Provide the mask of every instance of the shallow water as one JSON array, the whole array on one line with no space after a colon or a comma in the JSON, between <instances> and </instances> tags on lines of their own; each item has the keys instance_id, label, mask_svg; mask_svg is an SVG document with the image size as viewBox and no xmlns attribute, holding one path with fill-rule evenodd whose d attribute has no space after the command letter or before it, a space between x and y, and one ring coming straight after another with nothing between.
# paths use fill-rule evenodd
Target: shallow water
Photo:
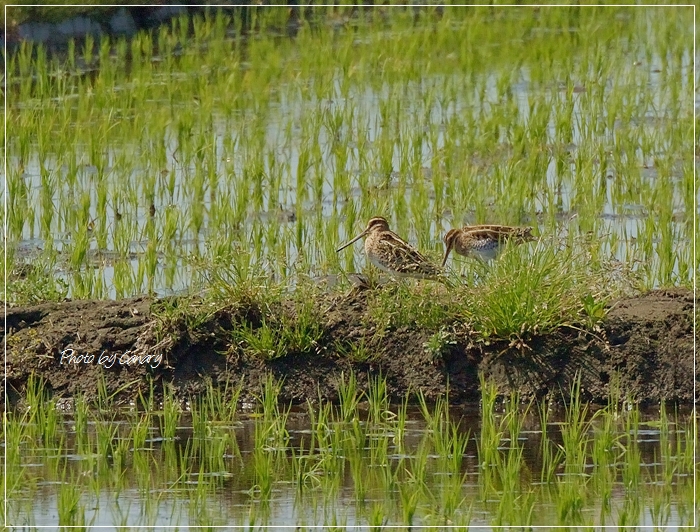
<instances>
[{"instance_id":1,"label":"shallow water","mask_svg":"<svg viewBox=\"0 0 700 532\"><path fill-rule=\"evenodd\" d=\"M642 89L652 108L639 101L638 91L631 90L628 105L641 109L632 124L613 120L600 134L607 139L600 153L580 152L591 129L606 121L607 109L602 116L588 116L590 98L605 98L619 86L591 87L575 85L571 96L564 81L532 79L528 66L505 65L486 72L457 71L448 75L429 75L418 81L398 79L359 85L337 73L330 77L330 91L316 96L312 79L300 79L271 88L265 112L228 110L224 95L213 98L210 115L193 109L190 95L167 102L179 114L192 113L193 130L212 128L207 133L215 158L206 159L216 177L200 195L189 184L197 161L177 162L180 123L164 127L162 145L167 160L150 159L141 145L106 141L99 166L92 159L90 146L75 145L73 154L41 153L31 144L27 159L20 162L10 142L9 167L23 170L9 173L9 178L23 180L38 214L26 223L17 242L19 259L32 260L51 248L59 255L59 274L71 285L74 271L60 266L76 244L73 229L55 215L48 235L41 237L41 192L47 172L62 184L72 175L78 186L72 191L61 185L52 199L54 206L76 203L82 192L89 193L91 218L99 201L96 181L113 190L126 187L140 192L138 209L122 213L126 219L118 223L111 199L106 207L106 239L102 245L88 235L90 250L84 264L94 269L105 296L115 297L115 261L137 278L138 292L148 287L160 296L189 289L193 270L186 258L191 254L208 256L222 235L230 247L247 250L255 240L252 262L273 276L287 277L300 272L314 277L338 272L337 259L331 250L359 230L364 218L348 228L342 221L368 211L403 206L409 216L399 216L400 232L411 242L437 255L442 249L441 235L453 226L476 222L530 224L546 237L594 231L604 256L654 272L660 268L656 248L662 235L654 229L650 247L643 247L648 224L668 225L676 258L671 267L675 276L681 275L680 264L689 261L691 249L683 154L674 154L673 164L659 177L653 157L664 157L664 141L634 154L616 152L617 132L634 127L637 135L655 139L670 128L669 90L663 73L667 61L659 55L650 18L647 35L639 37L637 55L645 59L643 63L623 55L615 69L618 79ZM444 184L434 174L445 170L440 151L462 140L448 137L447 126L468 117L485 128L473 135L487 135L487 123L502 104L503 93L512 94L513 116L527 129L533 106L571 103L572 126L570 143L562 147L553 114L539 143L551 150L542 187L515 207L503 201L499 192L508 193L509 177L493 173L519 171L505 132L495 135L490 153L470 153L469 171L483 173L484 190L478 190L466 210L453 211L445 203L445 186L460 193L459 176L448 175ZM692 88L686 85L694 58L685 52L679 59L680 88L688 113L692 111ZM167 218L179 218L172 246L150 240L148 226L154 219L160 235ZM152 83L177 85L197 73L158 71L162 58L156 58ZM672 189L668 221L653 210L661 180ZM233 228L212 217L221 204L239 211L241 224ZM143 192L143 175L155 174L155 215L152 219ZM579 207L589 197L604 197L592 220ZM286 61L295 61L294 39L275 41ZM147 281L147 251L152 244L158 248L153 278ZM308 153L311 141L314 163L305 176L300 174L302 152ZM201 229L196 231L185 223L195 208L202 207ZM125 243L117 228L127 220L137 237ZM264 187L262 201L253 207L250 196L256 186ZM16 109L31 108L31 102L16 101L10 93L7 105ZM251 169L250 153L264 152L260 168ZM418 227L409 222L426 212L434 213ZM394 142L389 161L380 151L385 142ZM129 116L133 108L109 108L116 116ZM318 69L319 76L337 71L332 62ZM421 128L426 132L418 145L407 145ZM416 160L408 169L404 152L411 149ZM245 61L231 69L243 75L250 67ZM572 66L587 60L572 49ZM388 133L386 121L387 110L397 130ZM82 104L72 97L63 102L74 109ZM257 185L243 176L259 171ZM592 175L584 183L577 174L583 170ZM634 168L638 176L623 175L625 168ZM251 132L261 132L260 140L250 141ZM357 244L355 266L361 266ZM474 84L474 93L462 87ZM455 95L448 102L441 94ZM602 152L608 161L596 160ZM332 221L332 234L325 233Z\"/></svg>"},{"instance_id":2,"label":"shallow water","mask_svg":"<svg viewBox=\"0 0 700 532\"><path fill-rule=\"evenodd\" d=\"M488 488L479 450L481 419L477 408L451 408L452 419L459 422L459 433L470 435L457 472L449 467L450 458L429 445L432 437L418 408L410 408L403 437L397 438L396 425L361 422L366 437L364 449L344 447L348 455L325 455L324 459L337 461L332 467L308 468L305 476L295 474L295 468L323 464L324 447L309 452L312 433L310 418L304 408L293 408L287 421L288 441L281 447L256 448L256 430L261 430L261 416L243 414L233 426L209 425L213 440L229 433L236 443L213 461L206 455L216 447L203 447L198 459L172 460L195 442L188 414L182 416L174 441L161 438L157 415L141 450L129 449L127 462L119 468L113 455L81 454L76 448L75 418L65 413L62 428L66 435L66 451L39 448L21 457L22 482L10 496L7 522L30 527L58 524L58 493L68 482L78 486L85 524L142 526L245 525L344 525L354 530L371 524L374 511L385 525L406 525L401 489L418 494L413 524L491 526L498 524L618 524L679 526L692 523L692 471L685 470L679 454L671 456L672 472L663 463L658 408L643 413L631 447L623 423L613 433L615 444L612 482L601 492L596 491L600 477L590 454L584 472L571 477L560 464L552 481L540 481L542 433L536 414L525 414L518 442L522 447L522 463L509 489L498 485ZM577 482L582 495L576 516L561 517L558 508L567 483ZM689 413L685 411L667 427L670 449L683 450ZM553 412L546 429L554 446L562 446L562 413ZM639 458L638 479L633 481L624 467L635 447ZM267 496L261 493L261 467L270 467L271 479ZM498 447L501 456L507 457L513 443L504 434ZM421 455L426 464L421 483L411 475L416 474ZM518 490L508 508L501 507L508 489ZM591 443L601 431L601 423L594 423L589 432ZM66 467L65 481L56 476L56 461ZM142 474L136 473L138 455L147 462ZM451 496L455 506L449 511L442 506ZM124 434L129 424L123 421L116 432ZM665 522L659 519L659 504L665 509ZM523 500L528 501L522 514L516 513ZM351 439L351 427L345 424L346 437ZM96 430L91 422L88 432Z\"/></svg>"}]
</instances>

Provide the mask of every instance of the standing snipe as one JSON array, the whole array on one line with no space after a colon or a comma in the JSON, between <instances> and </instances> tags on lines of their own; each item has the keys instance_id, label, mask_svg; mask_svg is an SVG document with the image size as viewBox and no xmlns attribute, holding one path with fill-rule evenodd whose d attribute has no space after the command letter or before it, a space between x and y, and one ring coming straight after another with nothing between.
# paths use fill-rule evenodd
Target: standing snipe
<instances>
[{"instance_id":1,"label":"standing snipe","mask_svg":"<svg viewBox=\"0 0 700 532\"><path fill-rule=\"evenodd\" d=\"M452 249L458 254L469 257L474 257L484 260L490 260L496 257L507 241L518 244L533 240L532 227L516 227L497 225L476 225L472 226L466 226L460 229L452 229L445 234L444 239L446 249L442 264L444 266Z\"/></svg>"},{"instance_id":2,"label":"standing snipe","mask_svg":"<svg viewBox=\"0 0 700 532\"><path fill-rule=\"evenodd\" d=\"M397 277L410 277L424 279L435 279L439 277L442 271L400 237L390 230L387 220L382 217L373 217L369 221L365 230L357 236L336 250L338 252L347 247L359 239L366 236L364 244L365 253L369 261L380 269Z\"/></svg>"}]
</instances>

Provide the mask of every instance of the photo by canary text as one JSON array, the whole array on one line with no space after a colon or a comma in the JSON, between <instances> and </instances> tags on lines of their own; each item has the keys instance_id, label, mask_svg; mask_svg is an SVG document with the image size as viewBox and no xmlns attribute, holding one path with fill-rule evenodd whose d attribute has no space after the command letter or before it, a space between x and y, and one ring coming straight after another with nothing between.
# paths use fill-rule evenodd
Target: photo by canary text
<instances>
[{"instance_id":1,"label":"photo by canary text","mask_svg":"<svg viewBox=\"0 0 700 532\"><path fill-rule=\"evenodd\" d=\"M67 348L61 351L60 365L79 365L98 364L108 369L117 364L124 366L128 366L147 365L154 369L158 368L162 362L163 358L162 353L154 354L137 354L129 350L122 353L104 351L98 355L90 353L79 353L71 348Z\"/></svg>"}]
</instances>

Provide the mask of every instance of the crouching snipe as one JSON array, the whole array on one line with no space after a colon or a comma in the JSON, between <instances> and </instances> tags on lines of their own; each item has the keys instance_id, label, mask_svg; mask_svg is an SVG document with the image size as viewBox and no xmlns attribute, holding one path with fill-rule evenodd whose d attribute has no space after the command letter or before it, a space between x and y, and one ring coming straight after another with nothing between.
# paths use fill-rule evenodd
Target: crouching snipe
<instances>
[{"instance_id":1,"label":"crouching snipe","mask_svg":"<svg viewBox=\"0 0 700 532\"><path fill-rule=\"evenodd\" d=\"M456 253L468 257L475 257L482 260L492 260L498 255L508 241L514 244L520 244L534 239L531 227L516 227L497 225L477 225L473 226L466 226L460 229L452 229L445 234L444 239L446 249L442 264L444 266L450 253L453 249Z\"/></svg>"},{"instance_id":2,"label":"crouching snipe","mask_svg":"<svg viewBox=\"0 0 700 532\"><path fill-rule=\"evenodd\" d=\"M396 277L409 277L421 279L438 279L443 271L432 263L414 248L389 229L388 222L382 217L373 217L369 221L365 230L357 236L336 250L338 252L352 244L360 238L365 237L364 248L368 260L378 268Z\"/></svg>"}]
</instances>

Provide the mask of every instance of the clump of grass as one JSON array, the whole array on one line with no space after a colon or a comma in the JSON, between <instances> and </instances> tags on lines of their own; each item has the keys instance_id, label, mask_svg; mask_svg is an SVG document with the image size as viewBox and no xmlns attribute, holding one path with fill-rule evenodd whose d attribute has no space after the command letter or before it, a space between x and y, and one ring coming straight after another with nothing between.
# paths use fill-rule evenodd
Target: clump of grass
<instances>
[{"instance_id":1,"label":"clump of grass","mask_svg":"<svg viewBox=\"0 0 700 532\"><path fill-rule=\"evenodd\" d=\"M591 268L586 255L558 242L541 240L531 252L522 249L506 251L484 274L483 282L476 286L468 297L464 311L474 330L484 338L523 338L535 334L545 334L563 326L584 326L602 317L603 307L615 291L592 288L594 280L600 272Z\"/></svg>"},{"instance_id":2,"label":"clump of grass","mask_svg":"<svg viewBox=\"0 0 700 532\"><path fill-rule=\"evenodd\" d=\"M417 325L434 331L449 320L451 307L442 287L433 283L418 284L397 282L389 285L382 290L378 290L368 302L367 319L381 331L392 330L403 327L413 327Z\"/></svg>"},{"instance_id":3,"label":"clump of grass","mask_svg":"<svg viewBox=\"0 0 700 532\"><path fill-rule=\"evenodd\" d=\"M312 300L304 298L296 301L292 309L276 308L277 312L269 307L263 311L260 321L256 323L245 320L241 327L234 330L234 339L243 350L251 355L268 360L276 358L280 358L292 353L307 353L314 352L323 333L318 313Z\"/></svg>"},{"instance_id":4,"label":"clump of grass","mask_svg":"<svg viewBox=\"0 0 700 532\"><path fill-rule=\"evenodd\" d=\"M281 358L291 353L306 353L314 351L322 334L320 313L313 298L320 293L308 283L291 293L291 298L283 302L282 284L272 282L264 275L251 266L249 262L244 260L232 266L212 265L207 269L205 275L214 300L226 304L241 322L233 331L233 340L243 351L260 358L267 359Z\"/></svg>"},{"instance_id":5,"label":"clump of grass","mask_svg":"<svg viewBox=\"0 0 700 532\"><path fill-rule=\"evenodd\" d=\"M154 335L157 342L165 341L169 338L174 341L181 337L186 332L197 334L210 319L221 309L221 305L215 301L194 296L166 297L155 301L151 306L151 311L154 318Z\"/></svg>"},{"instance_id":6,"label":"clump of grass","mask_svg":"<svg viewBox=\"0 0 700 532\"><path fill-rule=\"evenodd\" d=\"M447 330L445 326L442 326L438 331L429 337L428 341L423 344L425 351L435 360L439 359L449 351L449 349L457 343L453 334Z\"/></svg>"},{"instance_id":7,"label":"clump of grass","mask_svg":"<svg viewBox=\"0 0 700 532\"><path fill-rule=\"evenodd\" d=\"M61 301L68 295L69 287L67 281L55 275L55 256L52 260L48 252L43 258L27 263L16 260L14 250L8 249L7 262L3 261L3 265L0 269L0 275L4 281L6 272L8 281L6 288L8 296L8 304L23 305L46 301Z\"/></svg>"},{"instance_id":8,"label":"clump of grass","mask_svg":"<svg viewBox=\"0 0 700 532\"><path fill-rule=\"evenodd\" d=\"M377 359L381 354L380 350L371 346L369 342L364 336L357 341L353 341L349 342L345 341L336 341L334 348L339 354L356 363L367 363Z\"/></svg>"}]
</instances>

